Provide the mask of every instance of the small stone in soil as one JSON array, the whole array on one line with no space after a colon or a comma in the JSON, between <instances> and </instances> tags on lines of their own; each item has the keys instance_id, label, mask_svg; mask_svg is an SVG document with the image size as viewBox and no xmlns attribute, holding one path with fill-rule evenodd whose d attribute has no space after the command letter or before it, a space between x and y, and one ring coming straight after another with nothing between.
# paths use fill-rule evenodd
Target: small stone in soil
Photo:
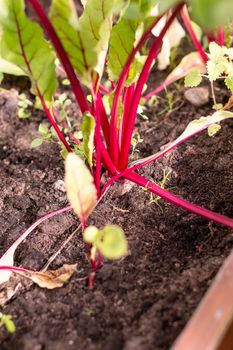
<instances>
[{"instance_id":1,"label":"small stone in soil","mask_svg":"<svg viewBox=\"0 0 233 350\"><path fill-rule=\"evenodd\" d=\"M54 184L55 189L62 192L66 192L65 184L63 180L57 180Z\"/></svg>"},{"instance_id":2,"label":"small stone in soil","mask_svg":"<svg viewBox=\"0 0 233 350\"><path fill-rule=\"evenodd\" d=\"M186 100L196 107L202 106L208 103L209 99L209 91L208 87L197 87L195 88L191 88L185 91L184 95Z\"/></svg>"}]
</instances>

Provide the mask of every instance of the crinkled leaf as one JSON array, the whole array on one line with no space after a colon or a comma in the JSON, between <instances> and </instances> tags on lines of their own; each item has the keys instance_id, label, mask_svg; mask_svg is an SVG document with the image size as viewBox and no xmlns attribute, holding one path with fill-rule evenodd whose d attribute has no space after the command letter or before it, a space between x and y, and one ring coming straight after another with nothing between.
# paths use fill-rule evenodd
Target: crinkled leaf
<instances>
[{"instance_id":1,"label":"crinkled leaf","mask_svg":"<svg viewBox=\"0 0 233 350\"><path fill-rule=\"evenodd\" d=\"M68 198L75 212L79 217L82 222L86 221L87 217L91 214L96 204L97 200L97 195L96 188L94 184L93 177L83 161L79 156L71 153L66 157L65 170L65 181L67 193Z\"/></svg>"},{"instance_id":2,"label":"crinkled leaf","mask_svg":"<svg viewBox=\"0 0 233 350\"><path fill-rule=\"evenodd\" d=\"M207 69L208 77L210 81L214 81L220 77L223 72L224 74L225 69L225 65L220 63L221 64L217 64L211 61L208 61L207 64Z\"/></svg>"},{"instance_id":3,"label":"crinkled leaf","mask_svg":"<svg viewBox=\"0 0 233 350\"><path fill-rule=\"evenodd\" d=\"M202 81L202 77L200 71L196 68L192 70L185 76L185 87L194 87L198 86L201 82Z\"/></svg>"},{"instance_id":4,"label":"crinkled leaf","mask_svg":"<svg viewBox=\"0 0 233 350\"><path fill-rule=\"evenodd\" d=\"M33 22L26 17L24 9L24 0L0 0L0 23L3 29L2 38L0 46L1 52L1 56L6 60L14 64L24 71L25 74L29 76L32 82L32 89L35 94L41 94L47 102L51 100L57 85L55 70L55 57L48 42L44 39L42 30L39 25Z\"/></svg>"},{"instance_id":5,"label":"crinkled leaf","mask_svg":"<svg viewBox=\"0 0 233 350\"><path fill-rule=\"evenodd\" d=\"M93 158L94 144L94 137L95 125L95 121L93 117L89 114L85 114L83 117L83 121L81 127L83 139L83 147L85 155L90 166L92 168L93 163L92 158Z\"/></svg>"},{"instance_id":6,"label":"crinkled leaf","mask_svg":"<svg viewBox=\"0 0 233 350\"><path fill-rule=\"evenodd\" d=\"M66 264L63 265L63 266L56 270L49 270L45 272L36 272L32 271L22 272L16 272L19 274L29 279L38 285L39 287L44 288L50 289L61 288L64 284L64 283L68 281L76 271L77 269L77 264L70 265Z\"/></svg>"},{"instance_id":7,"label":"crinkled leaf","mask_svg":"<svg viewBox=\"0 0 233 350\"><path fill-rule=\"evenodd\" d=\"M93 72L96 72L101 78L105 63L105 59L108 48L108 43L111 31L112 23L112 13L122 5L122 0L91 0L85 1L85 8L81 17L77 16L73 0L53 0L50 12L50 17L53 25L66 50L75 69L84 83L89 86L93 78Z\"/></svg>"}]
</instances>

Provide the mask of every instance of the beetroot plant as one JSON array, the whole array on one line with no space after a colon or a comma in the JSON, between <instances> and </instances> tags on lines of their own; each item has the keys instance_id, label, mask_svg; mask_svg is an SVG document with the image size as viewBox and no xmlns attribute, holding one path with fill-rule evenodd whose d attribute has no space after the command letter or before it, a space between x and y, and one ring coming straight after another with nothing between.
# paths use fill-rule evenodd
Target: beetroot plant
<instances>
[{"instance_id":1,"label":"beetroot plant","mask_svg":"<svg viewBox=\"0 0 233 350\"><path fill-rule=\"evenodd\" d=\"M155 161L191 137L212 125L233 117L233 113L219 110L212 115L192 121L180 136L161 151L146 158L130 162L131 142L138 110L147 80L161 48L165 35L174 21L182 17L198 51L194 58L202 68L207 57L190 24L186 3L194 19L208 32L222 33L223 20L228 20L233 6L230 1L192 0L183 1L173 0L82 0L83 14L78 18L74 0L53 0L48 15L38 0L28 0L27 4L33 8L40 24L34 22L26 16L24 0L0 0L1 48L1 57L29 77L32 84L31 90L39 99L62 148L63 155L66 159L66 182L68 197L72 207L79 217L88 247L92 270L91 285L95 273L101 264L101 256L114 259L127 254L127 244L122 229L113 225L109 225L102 229L87 226L87 219L112 183L122 179L131 181L175 205L195 214L233 229L233 219L224 216L186 201L138 174L137 170ZM83 118L81 127L82 139L78 139L63 113L59 116L57 105L53 100L57 85L54 62L57 57L63 67ZM11 257L19 243L32 231L30 227L10 249ZM35 223L33 227L45 220L55 215L72 209L68 207L57 212L49 214ZM7 261L7 252L1 260L2 270L10 270ZM101 175L105 173L106 182L101 184ZM156 36L152 36L151 31L159 27ZM43 128L44 138L49 137ZM148 50L141 50L146 46ZM192 66L185 73L191 70Z\"/></svg>"}]
</instances>

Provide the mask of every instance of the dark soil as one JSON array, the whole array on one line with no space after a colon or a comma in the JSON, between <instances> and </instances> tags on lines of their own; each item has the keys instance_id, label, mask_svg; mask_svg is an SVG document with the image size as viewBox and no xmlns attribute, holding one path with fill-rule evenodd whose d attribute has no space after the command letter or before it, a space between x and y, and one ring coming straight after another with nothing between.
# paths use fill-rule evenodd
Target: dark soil
<instances>
[{"instance_id":1,"label":"dark soil","mask_svg":"<svg viewBox=\"0 0 233 350\"><path fill-rule=\"evenodd\" d=\"M89 272L87 254L80 232L66 247L51 266L55 269L66 263L78 263L77 273L63 288L49 291L15 278L0 288L0 300L3 312L12 316L17 328L16 333L12 335L0 328L0 350L59 350L63 349L114 350L168 350L189 319L233 245L232 231L185 212L161 200L152 201L149 193L135 186L123 196L119 196L116 184L108 193L91 217L88 222L100 227L108 223L118 224L124 228L130 247L129 256L116 262L106 261L97 275L94 290L89 290L86 278ZM1 161L0 176L0 251L1 255L29 225L47 213L67 205L66 194L57 188L57 181L62 180L64 175L63 164L56 144L44 144L33 151L30 147L31 140L38 136L37 127L45 115L34 111L32 119L20 121L16 116L17 94L12 89L10 93L0 92L0 157ZM233 200L232 196L233 182L233 147L232 140L233 120L222 122L222 128L218 134L211 138L203 132L155 164L149 166L140 172L159 184L163 177L163 170L171 171L166 187L175 193L193 202L225 215L233 216ZM175 139L192 119L211 113L212 100L203 108L195 108L184 100L182 86L173 92L175 110L168 110L166 97L163 93L157 107L145 110L149 121L140 119L136 126L144 142L137 146L134 157L143 157L159 150L161 146ZM26 268L39 270L79 224L74 214L68 213L46 222L33 232L18 248L15 255L15 264ZM21 90L28 85L21 82ZM71 105L71 111L76 109Z\"/></svg>"},{"instance_id":2,"label":"dark soil","mask_svg":"<svg viewBox=\"0 0 233 350\"><path fill-rule=\"evenodd\" d=\"M233 236L231 231L176 208L161 200L151 203L150 194L135 186L130 191L119 198L115 185L88 221L100 227L108 223L119 224L125 229L131 251L127 257L114 263L106 261L97 276L94 290L88 290L86 277L89 271L87 255L80 232L66 247L54 262L51 268L56 268L65 263L78 263L77 273L63 288L51 291L14 279L6 285L1 286L0 297L3 312L12 316L17 328L16 333L12 335L0 328L0 349L17 350L103 349L120 350L164 350L170 347L192 314L233 245ZM34 150L30 149L31 140L37 136L37 127L44 113L34 113L33 118L21 121L16 117L17 95L13 92L7 93L3 91L0 95L0 157L1 161L0 176L0 205L1 211L0 228L1 255L25 229L38 218L52 211L67 205L65 193L56 188L56 182L63 179L63 163L55 144L46 144ZM157 163L144 169L144 174L158 183L162 180L164 169L170 171L170 179L166 184L173 192L198 204L232 217L233 202L232 197L233 182L232 169L232 158L233 154L232 135L233 121L223 122L221 131L211 139L205 131ZM211 102L204 108L196 109L184 100L182 89L173 92L177 101L174 107L182 105L179 110L158 115L166 106L166 100L160 100L158 107L146 111L149 121L140 120L137 126L145 142L137 147L140 153L135 152L135 156L142 157L156 151L163 145L175 139L183 130L190 120L211 113ZM15 263L26 268L39 270L68 236L78 225L78 220L71 212L48 221L35 230L17 250L15 256ZM17 287L16 294L11 290Z\"/></svg>"}]
</instances>

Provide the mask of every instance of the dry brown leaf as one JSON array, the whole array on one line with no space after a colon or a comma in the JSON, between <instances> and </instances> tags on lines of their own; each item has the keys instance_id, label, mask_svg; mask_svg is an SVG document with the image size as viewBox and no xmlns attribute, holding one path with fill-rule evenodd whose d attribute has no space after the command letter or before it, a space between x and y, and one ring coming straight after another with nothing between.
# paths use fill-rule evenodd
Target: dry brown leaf
<instances>
[{"instance_id":1,"label":"dry brown leaf","mask_svg":"<svg viewBox=\"0 0 233 350\"><path fill-rule=\"evenodd\" d=\"M65 182L67 191L67 195L70 202L75 212L79 217L82 222L86 220L96 206L97 198L96 186L95 188L93 177L83 161L80 157L74 154L70 153L67 157L66 161L65 170Z\"/></svg>"},{"instance_id":2,"label":"dry brown leaf","mask_svg":"<svg viewBox=\"0 0 233 350\"><path fill-rule=\"evenodd\" d=\"M77 264L70 265L66 264L65 263L62 267L56 270L49 270L46 272L39 272L27 271L26 273L20 272L16 272L19 274L24 277L29 279L35 283L42 288L53 289L62 287L66 281L68 281L77 269Z\"/></svg>"}]
</instances>

